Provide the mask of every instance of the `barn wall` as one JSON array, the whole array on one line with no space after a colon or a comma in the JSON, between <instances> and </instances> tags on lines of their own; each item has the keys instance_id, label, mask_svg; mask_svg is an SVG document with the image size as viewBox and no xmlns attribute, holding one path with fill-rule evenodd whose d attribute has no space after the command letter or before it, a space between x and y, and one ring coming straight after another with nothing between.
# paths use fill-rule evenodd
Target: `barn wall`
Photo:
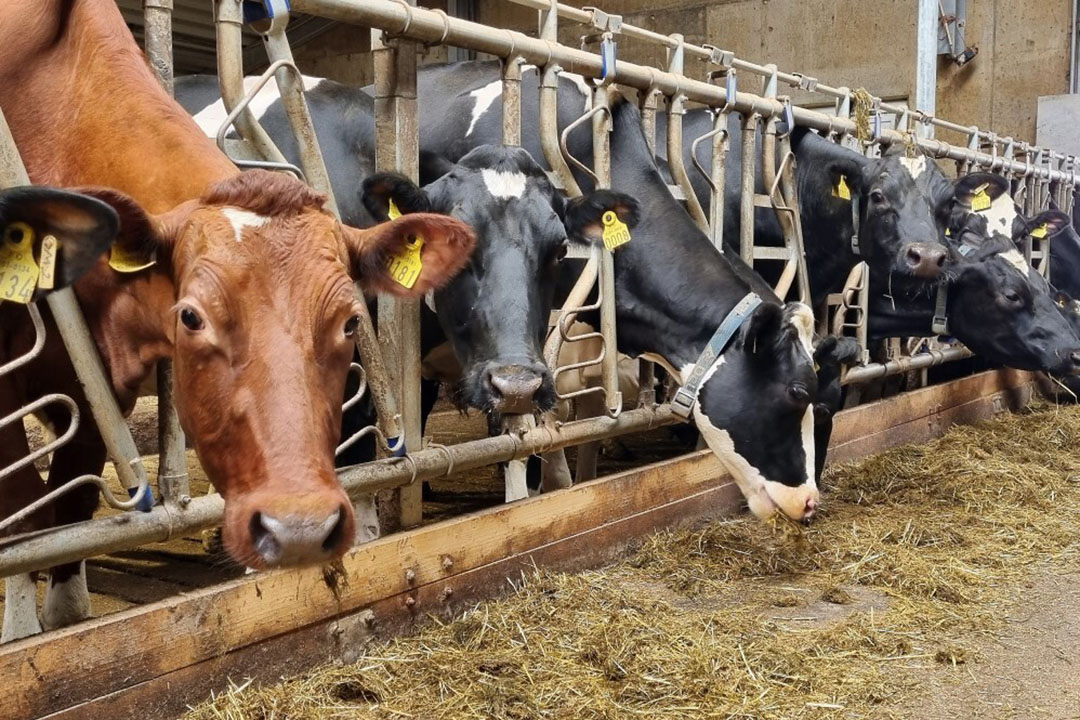
<instances>
[{"instance_id":1,"label":"barn wall","mask_svg":"<svg viewBox=\"0 0 1080 720\"><path fill-rule=\"evenodd\" d=\"M914 94L916 18L915 0L606 0L570 0L575 5L598 5L609 12L623 14L625 21L660 32L682 32L692 43L710 42L752 61L777 63L782 69L810 74L832 84L862 86L889 99L904 99ZM1037 97L1067 92L1068 76L1070 0L968 0L967 43L979 46L979 55L966 69L942 59L939 66L938 114L953 121L992 129L1000 134L1035 140ZM536 34L537 12L494 0L477 0L477 20ZM635 62L663 63L663 52L625 40L620 43L619 56ZM582 33L581 28L567 26L560 33L560 41L576 45ZM705 68L696 62L687 68L688 74L700 75Z\"/></svg>"}]
</instances>

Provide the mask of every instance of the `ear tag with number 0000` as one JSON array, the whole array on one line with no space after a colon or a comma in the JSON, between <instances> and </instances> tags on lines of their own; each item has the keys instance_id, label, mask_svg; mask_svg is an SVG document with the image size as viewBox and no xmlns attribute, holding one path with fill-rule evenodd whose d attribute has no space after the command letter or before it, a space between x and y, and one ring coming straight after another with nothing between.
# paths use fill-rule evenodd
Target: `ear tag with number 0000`
<instances>
[{"instance_id":1,"label":"ear tag with number 0000","mask_svg":"<svg viewBox=\"0 0 1080 720\"><path fill-rule=\"evenodd\" d=\"M51 235L47 235L43 238L40 259L40 272L38 286L41 290L52 290L55 286L55 276L56 260L59 244L59 242L55 236Z\"/></svg>"},{"instance_id":2,"label":"ear tag with number 0000","mask_svg":"<svg viewBox=\"0 0 1080 720\"><path fill-rule=\"evenodd\" d=\"M388 202L388 219L393 220L399 218L402 214L396 205L392 197Z\"/></svg>"},{"instance_id":3,"label":"ear tag with number 0000","mask_svg":"<svg viewBox=\"0 0 1080 720\"><path fill-rule=\"evenodd\" d=\"M1039 227L1032 230L1029 234L1034 238L1039 239L1043 239L1047 237L1049 230L1048 223L1044 223Z\"/></svg>"},{"instance_id":4,"label":"ear tag with number 0000","mask_svg":"<svg viewBox=\"0 0 1080 720\"><path fill-rule=\"evenodd\" d=\"M122 273L133 273L141 271L151 267L156 264L156 252L151 254L148 258L140 257L135 254L128 251L118 244L114 244L111 249L109 260L109 266L116 271Z\"/></svg>"},{"instance_id":5,"label":"ear tag with number 0000","mask_svg":"<svg viewBox=\"0 0 1080 720\"><path fill-rule=\"evenodd\" d=\"M602 235L605 246L609 251L613 251L617 248L630 242L631 236L628 228L626 224L620 220L615 212L609 210L604 213L602 217L602 221L604 227Z\"/></svg>"},{"instance_id":6,"label":"ear tag with number 0000","mask_svg":"<svg viewBox=\"0 0 1080 720\"><path fill-rule=\"evenodd\" d=\"M989 209L992 204L992 200L986 190L989 184L987 183L976 189L971 204L972 211L978 213Z\"/></svg>"},{"instance_id":7,"label":"ear tag with number 0000","mask_svg":"<svg viewBox=\"0 0 1080 720\"><path fill-rule=\"evenodd\" d=\"M390 256L387 261L387 268L393 280L407 289L411 289L415 284L422 269L421 250L424 242L423 237L418 237L407 239L406 246L400 253Z\"/></svg>"},{"instance_id":8,"label":"ear tag with number 0000","mask_svg":"<svg viewBox=\"0 0 1080 720\"><path fill-rule=\"evenodd\" d=\"M850 202L852 197L845 175L840 175L837 185L833 190L833 196Z\"/></svg>"},{"instance_id":9,"label":"ear tag with number 0000","mask_svg":"<svg viewBox=\"0 0 1080 720\"><path fill-rule=\"evenodd\" d=\"M15 222L5 227L0 242L0 301L12 301L24 304L31 302L39 277L39 269L33 257L34 230L28 225L21 222Z\"/></svg>"}]
</instances>

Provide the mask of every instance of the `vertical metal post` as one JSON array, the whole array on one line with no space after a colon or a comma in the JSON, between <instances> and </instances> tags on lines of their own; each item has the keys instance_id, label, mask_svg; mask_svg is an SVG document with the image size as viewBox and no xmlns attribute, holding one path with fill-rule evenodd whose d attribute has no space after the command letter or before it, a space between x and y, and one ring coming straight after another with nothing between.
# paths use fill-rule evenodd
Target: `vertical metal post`
<instances>
[{"instance_id":1,"label":"vertical metal post","mask_svg":"<svg viewBox=\"0 0 1080 720\"><path fill-rule=\"evenodd\" d=\"M503 123L502 143L506 146L521 146L521 71L522 59L516 55L503 61L502 107Z\"/></svg>"},{"instance_id":2,"label":"vertical metal post","mask_svg":"<svg viewBox=\"0 0 1080 720\"><path fill-rule=\"evenodd\" d=\"M757 145L756 141L760 117L756 112L744 115L742 138L742 164L740 218L740 254L743 260L753 268L754 262L754 224L755 202L755 172Z\"/></svg>"},{"instance_id":3,"label":"vertical metal post","mask_svg":"<svg viewBox=\"0 0 1080 720\"><path fill-rule=\"evenodd\" d=\"M639 92L639 104L642 128L649 151L655 158L656 152L656 127L657 91L651 89ZM656 403L656 394L655 387L656 381L654 363L640 358L638 364L638 388L637 407L653 407Z\"/></svg>"},{"instance_id":4,"label":"vertical metal post","mask_svg":"<svg viewBox=\"0 0 1080 720\"><path fill-rule=\"evenodd\" d=\"M158 488L163 501L179 512L186 507L186 498L190 499L190 491L186 460L186 440L175 408L174 397L173 369L171 360L161 360L156 369L159 465L158 470ZM152 69L167 93L173 95L174 79L172 28L173 0L144 0L144 23L145 53Z\"/></svg>"},{"instance_id":5,"label":"vertical metal post","mask_svg":"<svg viewBox=\"0 0 1080 720\"><path fill-rule=\"evenodd\" d=\"M402 40L386 41L381 32L372 30L372 43L375 78L375 105L376 169L380 171L397 171L416 181L419 175L418 157L419 133L417 114L417 60L415 42ZM406 448L412 451L420 450L422 441L420 418L420 336L419 305L417 301L384 297L378 300L379 339L390 377L400 403ZM401 526L408 527L419 524L422 516L421 486L417 484L399 488Z\"/></svg>"},{"instance_id":6,"label":"vertical metal post","mask_svg":"<svg viewBox=\"0 0 1080 720\"><path fill-rule=\"evenodd\" d=\"M615 299L614 294L614 251L602 252L599 290L601 301L601 331L604 342L604 351L602 365L602 378L608 413L613 416L621 412L622 398L619 389ZM594 108L604 107L604 111L595 112L592 119L594 171L598 180L598 189L610 189L611 183L610 144L611 120L608 95L609 89L605 84L594 91Z\"/></svg>"},{"instance_id":7,"label":"vertical metal post","mask_svg":"<svg viewBox=\"0 0 1080 720\"><path fill-rule=\"evenodd\" d=\"M694 190L686 170L683 154L683 143L682 122L685 111L685 97L679 92L668 98L667 120L667 148L669 168L673 179L685 195L688 212L695 221L706 233L710 232L707 218ZM677 33L670 37L676 42L676 46L668 50L668 72L681 76L684 69L684 37Z\"/></svg>"},{"instance_id":8,"label":"vertical metal post","mask_svg":"<svg viewBox=\"0 0 1080 720\"><path fill-rule=\"evenodd\" d=\"M937 62L939 11L939 0L919 0L917 27L917 60L915 93L916 97L916 110L932 116L936 111ZM932 138L934 133L934 126L929 123L918 123L917 132L920 138Z\"/></svg>"},{"instance_id":9,"label":"vertical metal post","mask_svg":"<svg viewBox=\"0 0 1080 720\"><path fill-rule=\"evenodd\" d=\"M561 187L569 197L576 197L583 194L562 154L560 146L557 109L560 66L554 62L550 62L542 69L539 96L540 140L544 156L552 172L555 183ZM540 12L540 38L554 44L558 42L558 0L552 0L549 9Z\"/></svg>"}]
</instances>

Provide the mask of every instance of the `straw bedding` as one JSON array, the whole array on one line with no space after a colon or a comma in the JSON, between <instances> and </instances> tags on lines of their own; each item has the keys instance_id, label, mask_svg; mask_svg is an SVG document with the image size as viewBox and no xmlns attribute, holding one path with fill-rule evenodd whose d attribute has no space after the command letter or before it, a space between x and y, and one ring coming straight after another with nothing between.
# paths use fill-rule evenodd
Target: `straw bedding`
<instances>
[{"instance_id":1,"label":"straw bedding","mask_svg":"<svg viewBox=\"0 0 1080 720\"><path fill-rule=\"evenodd\" d=\"M509 597L483 603L452 624L435 621L413 636L372 645L354 666L328 666L275 685L239 684L191 711L191 720L355 718L880 718L894 715L889 708L917 691L920 670L945 665L978 674L979 646L1001 626L1026 577L1048 567L1077 566L1080 543L1080 408L1043 407L972 426L957 427L935 442L894 450L861 462L833 467L826 474L826 513L809 528L741 519L650 537L633 557L596 573L558 574L541 571L521 579Z\"/></svg>"}]
</instances>

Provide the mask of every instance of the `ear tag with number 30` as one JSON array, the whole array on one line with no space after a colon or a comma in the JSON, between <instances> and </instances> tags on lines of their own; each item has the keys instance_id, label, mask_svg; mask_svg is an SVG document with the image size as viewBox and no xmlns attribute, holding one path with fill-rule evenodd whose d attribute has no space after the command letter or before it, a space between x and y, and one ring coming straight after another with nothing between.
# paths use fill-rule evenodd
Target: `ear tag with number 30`
<instances>
[{"instance_id":1,"label":"ear tag with number 30","mask_svg":"<svg viewBox=\"0 0 1080 720\"><path fill-rule=\"evenodd\" d=\"M21 222L15 222L4 228L3 235L0 239L0 301L12 301L24 304L31 302L39 277L39 268L34 259L33 252L34 230L28 225Z\"/></svg>"},{"instance_id":2,"label":"ear tag with number 30","mask_svg":"<svg viewBox=\"0 0 1080 720\"><path fill-rule=\"evenodd\" d=\"M846 176L844 175L840 175L837 185L833 190L833 196L850 202L852 198L850 189L847 183Z\"/></svg>"},{"instance_id":3,"label":"ear tag with number 30","mask_svg":"<svg viewBox=\"0 0 1080 720\"><path fill-rule=\"evenodd\" d=\"M992 204L992 200L986 190L989 184L987 183L976 189L971 204L972 211L978 213L989 209Z\"/></svg>"},{"instance_id":4,"label":"ear tag with number 30","mask_svg":"<svg viewBox=\"0 0 1080 720\"><path fill-rule=\"evenodd\" d=\"M1048 223L1044 223L1039 227L1032 230L1029 234L1034 238L1039 239L1043 239L1047 237L1049 230Z\"/></svg>"},{"instance_id":5,"label":"ear tag with number 30","mask_svg":"<svg viewBox=\"0 0 1080 720\"><path fill-rule=\"evenodd\" d=\"M407 289L411 289L415 284L422 270L421 251L424 241L422 237L418 237L407 239L406 246L400 253L390 256L387 261L387 268L393 280Z\"/></svg>"},{"instance_id":6,"label":"ear tag with number 30","mask_svg":"<svg viewBox=\"0 0 1080 720\"><path fill-rule=\"evenodd\" d=\"M626 224L620 220L615 212L609 210L603 214L602 219L604 228L602 234L603 239L605 246L609 251L613 251L617 248L630 242L631 236L628 228Z\"/></svg>"}]
</instances>

